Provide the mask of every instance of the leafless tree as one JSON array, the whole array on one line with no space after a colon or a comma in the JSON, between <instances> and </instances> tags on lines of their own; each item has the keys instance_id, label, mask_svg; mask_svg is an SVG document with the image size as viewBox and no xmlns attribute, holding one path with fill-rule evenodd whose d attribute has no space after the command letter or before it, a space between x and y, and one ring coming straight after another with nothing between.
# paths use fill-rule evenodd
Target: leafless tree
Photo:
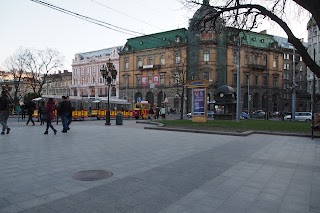
<instances>
[{"instance_id":1,"label":"leafless tree","mask_svg":"<svg viewBox=\"0 0 320 213\"><path fill-rule=\"evenodd\" d=\"M300 40L293 34L292 30L287 23L290 9L293 9L297 16L302 13L305 12L309 13L314 19L316 24L320 27L320 0L212 0L209 6L209 0L181 0L187 7L203 4L208 7L215 9L215 13L206 14L203 21L198 24L205 24L208 22L216 21L222 18L226 21L226 25L241 29L251 30L258 27L258 25L266 21L272 21L280 26L288 36L288 40L298 51L306 65L318 76L320 76L320 68L311 57L308 53L305 47Z\"/></svg>"},{"instance_id":2,"label":"leafless tree","mask_svg":"<svg viewBox=\"0 0 320 213\"><path fill-rule=\"evenodd\" d=\"M18 96L18 91L20 90L21 84L23 80L23 74L25 73L26 67L26 55L27 53L25 49L21 47L11 56L6 59L4 63L4 64L8 71L12 74L14 82L14 89L15 87L14 94L14 100L17 101L18 99L17 94Z\"/></svg>"},{"instance_id":3,"label":"leafless tree","mask_svg":"<svg viewBox=\"0 0 320 213\"><path fill-rule=\"evenodd\" d=\"M26 66L28 71L31 73L32 77L32 87L33 91L39 95L41 94L43 87L43 86L46 82L49 72L53 70L62 66L63 58L59 52L57 50L49 48L47 48L43 50L37 50L27 49Z\"/></svg>"},{"instance_id":4,"label":"leafless tree","mask_svg":"<svg viewBox=\"0 0 320 213\"><path fill-rule=\"evenodd\" d=\"M181 107L180 115L180 119L183 119L184 99L185 88L183 85L188 82L187 81L187 57L186 46L184 45L178 45L172 49L171 53L172 57L169 57L173 59L172 61L171 69L171 71L173 82L174 80L173 85L176 85L177 89L177 94L180 98L180 109Z\"/></svg>"}]
</instances>

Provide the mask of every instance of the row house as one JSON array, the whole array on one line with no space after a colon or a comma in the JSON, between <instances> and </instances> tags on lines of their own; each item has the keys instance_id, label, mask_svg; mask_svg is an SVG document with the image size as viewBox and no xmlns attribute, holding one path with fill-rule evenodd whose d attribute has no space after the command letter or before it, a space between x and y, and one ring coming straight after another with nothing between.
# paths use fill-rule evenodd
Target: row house
<instances>
[{"instance_id":1,"label":"row house","mask_svg":"<svg viewBox=\"0 0 320 213\"><path fill-rule=\"evenodd\" d=\"M106 84L106 80L101 76L100 70L110 59L113 64L116 70L119 70L119 53L122 47L120 46L94 51L75 54L75 57L72 62L72 78L70 87L71 91L70 92L72 96L83 97L95 97L93 98L102 97L107 97L108 89ZM119 91L118 87L119 81L119 72L116 79L112 86L110 95L114 97L119 97Z\"/></svg>"}]
</instances>

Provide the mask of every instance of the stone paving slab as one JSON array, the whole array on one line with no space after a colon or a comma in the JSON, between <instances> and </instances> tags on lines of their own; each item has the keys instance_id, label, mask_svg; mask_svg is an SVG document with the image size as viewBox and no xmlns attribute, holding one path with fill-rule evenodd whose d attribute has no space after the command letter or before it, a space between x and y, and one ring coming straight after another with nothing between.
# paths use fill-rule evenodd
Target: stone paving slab
<instances>
[{"instance_id":1,"label":"stone paving slab","mask_svg":"<svg viewBox=\"0 0 320 213\"><path fill-rule=\"evenodd\" d=\"M176 212L255 212L286 212L313 213L320 212L320 155L318 139L273 135L253 134L243 137L225 135L199 134L188 132L157 131L142 129L149 124L138 124L133 120L125 120L122 126L116 126L113 120L111 126L105 126L103 121L72 122L71 131L65 134L61 133L62 125L57 126L58 134L43 135L44 126L26 126L24 122L11 119L8 123L12 129L9 135L0 135L0 212L41 212L45 213L56 212L137 212L159 212L163 213ZM101 169L111 171L114 175L107 179L95 181L82 181L76 180L71 176L80 171Z\"/></svg>"}]
</instances>

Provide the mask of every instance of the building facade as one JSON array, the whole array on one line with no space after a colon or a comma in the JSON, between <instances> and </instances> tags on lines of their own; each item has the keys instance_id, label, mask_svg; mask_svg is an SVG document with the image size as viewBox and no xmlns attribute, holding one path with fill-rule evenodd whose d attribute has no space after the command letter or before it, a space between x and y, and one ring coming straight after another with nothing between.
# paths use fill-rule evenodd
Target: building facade
<instances>
[{"instance_id":1,"label":"building facade","mask_svg":"<svg viewBox=\"0 0 320 213\"><path fill-rule=\"evenodd\" d=\"M95 97L93 98L102 97L106 97L108 93L108 88L106 84L106 80L101 76L100 70L110 59L113 64L116 70L119 70L119 53L122 47L120 46L89 52L75 54L72 64L72 79L70 88L72 88L70 92L72 96L83 97ZM110 96L119 97L119 72L114 83L110 89Z\"/></svg>"},{"instance_id":2,"label":"building facade","mask_svg":"<svg viewBox=\"0 0 320 213\"><path fill-rule=\"evenodd\" d=\"M319 28L313 18L311 18L308 23L307 25L308 35L308 52L312 59L319 65L320 65L320 49L319 45L320 39L320 35ZM320 103L319 98L320 100L319 93L320 93L319 80L318 76L314 75L312 71L308 67L307 71L308 91L312 98L313 90L313 85L314 85L315 91L315 112L317 112L320 108Z\"/></svg>"},{"instance_id":3,"label":"building facade","mask_svg":"<svg viewBox=\"0 0 320 213\"><path fill-rule=\"evenodd\" d=\"M59 71L56 73L47 75L46 79L46 83L43 86L42 94L45 95L49 96L53 95L64 96L62 95L67 96L71 95L71 88L72 76L72 72L68 72L68 70L63 70L65 71Z\"/></svg>"},{"instance_id":4,"label":"building facade","mask_svg":"<svg viewBox=\"0 0 320 213\"><path fill-rule=\"evenodd\" d=\"M258 33L225 27L223 20L218 20L215 24L211 23L201 24L201 20L208 14L216 12L211 8L203 5L194 15L189 24L189 29L180 29L128 39L120 54L119 81L120 96L134 102L141 100L146 100L153 105L160 106L165 103L168 109L180 110L182 84L188 81L196 79L203 79L211 82L208 91L209 100L212 101L216 90L219 86L226 85L237 88L238 43L240 37L240 63L241 111L253 111L262 110L270 112L291 111L291 96L288 90L292 84L292 75L287 71L292 70L292 48L283 45L285 42L278 38L265 32ZM296 66L299 71L297 75L297 111L307 110L306 73L306 68L296 53L299 60ZM188 90L184 95L186 96L185 110L191 111L191 94Z\"/></svg>"},{"instance_id":5,"label":"building facade","mask_svg":"<svg viewBox=\"0 0 320 213\"><path fill-rule=\"evenodd\" d=\"M186 79L187 35L187 30L183 28L165 32L129 39L128 40L120 54L120 65L119 69L120 85L119 83L120 96L126 99L130 102L135 102L143 100L147 100L151 105L155 105L159 107L164 104L166 105L167 109L179 109L180 105L180 101L179 94L181 94L183 85L183 80Z\"/></svg>"}]
</instances>

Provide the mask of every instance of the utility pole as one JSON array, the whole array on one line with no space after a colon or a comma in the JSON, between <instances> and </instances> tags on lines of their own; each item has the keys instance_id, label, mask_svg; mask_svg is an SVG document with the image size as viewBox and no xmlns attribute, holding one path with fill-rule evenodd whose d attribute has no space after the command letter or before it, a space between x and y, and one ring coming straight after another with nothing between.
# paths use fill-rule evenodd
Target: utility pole
<instances>
[{"instance_id":1,"label":"utility pole","mask_svg":"<svg viewBox=\"0 0 320 213\"><path fill-rule=\"evenodd\" d=\"M248 116L250 113L250 92L249 87L250 83L249 85L250 81L250 74L248 77Z\"/></svg>"},{"instance_id":2,"label":"utility pole","mask_svg":"<svg viewBox=\"0 0 320 213\"><path fill-rule=\"evenodd\" d=\"M266 55L266 95L265 99L266 98L265 100L266 106L265 119L268 120L269 118L269 113L268 108L269 108L268 104L269 106L269 102L268 87L268 75L269 77L268 68L268 55Z\"/></svg>"},{"instance_id":3,"label":"utility pole","mask_svg":"<svg viewBox=\"0 0 320 213\"><path fill-rule=\"evenodd\" d=\"M314 131L313 133L314 127L314 121L315 105L316 107L315 100L316 100L315 97L315 73L313 70L313 78L312 93L312 106L311 110L312 116L312 126L311 124L312 132L312 140L314 137ZM317 61L315 60L316 56L316 50L314 46L314 61Z\"/></svg>"},{"instance_id":4,"label":"utility pole","mask_svg":"<svg viewBox=\"0 0 320 213\"><path fill-rule=\"evenodd\" d=\"M293 58L292 75L292 117L291 115L292 119L290 120L295 121L295 117L296 105L296 93L295 88L296 82L295 84L296 80L295 69L296 69L295 64L295 47L293 47Z\"/></svg>"},{"instance_id":5,"label":"utility pole","mask_svg":"<svg viewBox=\"0 0 320 213\"><path fill-rule=\"evenodd\" d=\"M237 100L236 117L236 121L239 122L240 120L241 101L241 95L240 78L240 62L241 46L240 33L238 36L237 46L238 46L237 63Z\"/></svg>"}]
</instances>

